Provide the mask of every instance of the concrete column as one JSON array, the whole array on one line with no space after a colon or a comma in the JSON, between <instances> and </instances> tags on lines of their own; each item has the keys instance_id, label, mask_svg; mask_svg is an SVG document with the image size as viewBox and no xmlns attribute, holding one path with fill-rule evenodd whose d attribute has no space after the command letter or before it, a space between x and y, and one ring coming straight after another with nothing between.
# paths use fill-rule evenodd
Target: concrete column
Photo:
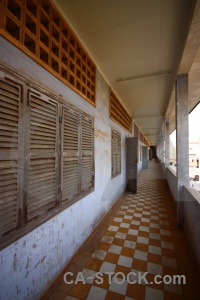
<instances>
[{"instance_id":1,"label":"concrete column","mask_svg":"<svg viewBox=\"0 0 200 300\"><path fill-rule=\"evenodd\" d=\"M176 151L177 173L177 194L178 198L177 207L177 217L178 225L183 226L184 206L183 197L182 193L182 189L183 185L189 185L189 143L188 114L188 75L184 74L177 77L176 86L176 101L175 105L176 109Z\"/></svg>"},{"instance_id":2,"label":"concrete column","mask_svg":"<svg viewBox=\"0 0 200 300\"><path fill-rule=\"evenodd\" d=\"M162 171L163 174L164 170L164 132L162 127L162 129L159 137L158 146L158 150L160 163L160 167Z\"/></svg>"},{"instance_id":3,"label":"concrete column","mask_svg":"<svg viewBox=\"0 0 200 300\"><path fill-rule=\"evenodd\" d=\"M169 130L169 119L165 119L165 168L169 167L170 163L170 145Z\"/></svg>"},{"instance_id":4,"label":"concrete column","mask_svg":"<svg viewBox=\"0 0 200 300\"><path fill-rule=\"evenodd\" d=\"M164 176L165 174L165 163L166 159L165 152L165 140L166 136L165 127L165 120L163 124L162 135L162 151L161 149L162 153L162 170Z\"/></svg>"},{"instance_id":5,"label":"concrete column","mask_svg":"<svg viewBox=\"0 0 200 300\"><path fill-rule=\"evenodd\" d=\"M162 132L162 138L163 136L162 141L162 159L163 165L164 167L165 161L165 127Z\"/></svg>"},{"instance_id":6,"label":"concrete column","mask_svg":"<svg viewBox=\"0 0 200 300\"><path fill-rule=\"evenodd\" d=\"M165 159L164 154L164 132L163 127L161 131L160 142L160 148L159 146L160 150L160 154L161 162L163 164Z\"/></svg>"},{"instance_id":7,"label":"concrete column","mask_svg":"<svg viewBox=\"0 0 200 300\"><path fill-rule=\"evenodd\" d=\"M160 159L159 154L159 141L158 139L157 148L157 152L156 150L157 154L158 159Z\"/></svg>"},{"instance_id":8,"label":"concrete column","mask_svg":"<svg viewBox=\"0 0 200 300\"><path fill-rule=\"evenodd\" d=\"M165 166L165 124L164 122L163 135L162 146L163 160L163 166Z\"/></svg>"},{"instance_id":9,"label":"concrete column","mask_svg":"<svg viewBox=\"0 0 200 300\"><path fill-rule=\"evenodd\" d=\"M161 153L160 148L161 150L161 145L160 136L159 139L157 147L157 155L159 160L161 161Z\"/></svg>"}]
</instances>

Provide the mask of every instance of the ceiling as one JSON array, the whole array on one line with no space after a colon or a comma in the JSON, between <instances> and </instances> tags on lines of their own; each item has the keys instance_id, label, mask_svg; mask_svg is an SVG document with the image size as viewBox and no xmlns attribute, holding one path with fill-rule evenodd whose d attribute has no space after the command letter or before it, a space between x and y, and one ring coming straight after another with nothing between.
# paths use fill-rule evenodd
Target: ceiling
<instances>
[{"instance_id":1,"label":"ceiling","mask_svg":"<svg viewBox=\"0 0 200 300\"><path fill-rule=\"evenodd\" d=\"M190 56L190 49L184 53L184 49L194 8L194 0L52 0L55 4L72 28L95 62L97 67L136 123L148 141L150 145L156 145L163 124L163 120L166 116L174 121L174 100L172 91L174 86L174 82L180 66L182 54L186 57L191 56L190 62L185 69L189 71L197 51L197 46ZM190 41L191 45L195 37L192 37ZM197 59L200 65L200 54Z\"/></svg>"}]
</instances>

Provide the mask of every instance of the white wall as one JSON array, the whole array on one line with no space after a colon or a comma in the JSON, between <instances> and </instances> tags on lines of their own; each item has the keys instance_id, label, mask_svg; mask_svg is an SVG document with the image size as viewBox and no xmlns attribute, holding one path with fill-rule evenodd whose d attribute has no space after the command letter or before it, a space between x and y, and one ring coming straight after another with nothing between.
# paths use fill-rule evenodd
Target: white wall
<instances>
[{"instance_id":1,"label":"white wall","mask_svg":"<svg viewBox=\"0 0 200 300\"><path fill-rule=\"evenodd\" d=\"M138 175L139 173L142 169L142 157L141 152L142 142L141 144L140 140L138 140L138 158L137 169Z\"/></svg>"},{"instance_id":2,"label":"white wall","mask_svg":"<svg viewBox=\"0 0 200 300\"><path fill-rule=\"evenodd\" d=\"M167 167L169 168L166 168L165 172L165 176L167 180L168 184L172 194L176 204L177 200L178 202L177 189L177 180L176 173L171 167Z\"/></svg>"},{"instance_id":3,"label":"white wall","mask_svg":"<svg viewBox=\"0 0 200 300\"><path fill-rule=\"evenodd\" d=\"M187 236L187 237L197 261L200 270L200 196L199 192L194 189L194 188L183 186L183 191L184 213L184 224L183 228ZM168 167L166 170L166 178L171 191L175 201L175 205L179 197L177 197L177 179L176 174L172 168Z\"/></svg>"},{"instance_id":4,"label":"white wall","mask_svg":"<svg viewBox=\"0 0 200 300\"><path fill-rule=\"evenodd\" d=\"M199 269L200 271L200 195L198 191L197 191L193 188L184 186L183 188L184 206L184 228L187 235L189 241L192 247L193 251L198 263Z\"/></svg>"},{"instance_id":5,"label":"white wall","mask_svg":"<svg viewBox=\"0 0 200 300\"><path fill-rule=\"evenodd\" d=\"M109 87L98 71L97 73L96 86L96 108L91 105L45 70L19 50L0 36L0 63L26 76L51 91L62 96L66 100L84 111L94 117L95 155L95 191L68 208L14 243L1 251L0 256L1 265L0 280L0 299L35 299L42 295L55 278L64 267L76 251L90 234L100 220L119 197L125 191L125 136L130 134L115 123L109 119ZM111 126L121 132L122 140L122 171L120 175L111 180Z\"/></svg>"}]
</instances>

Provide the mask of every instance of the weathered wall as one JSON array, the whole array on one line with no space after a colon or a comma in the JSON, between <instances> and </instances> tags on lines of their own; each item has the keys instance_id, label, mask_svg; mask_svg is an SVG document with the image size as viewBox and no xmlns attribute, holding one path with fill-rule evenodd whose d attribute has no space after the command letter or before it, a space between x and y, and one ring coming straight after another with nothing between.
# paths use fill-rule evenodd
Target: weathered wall
<instances>
[{"instance_id":1,"label":"weathered wall","mask_svg":"<svg viewBox=\"0 0 200 300\"><path fill-rule=\"evenodd\" d=\"M194 189L193 188L184 186L183 188L184 206L184 229L187 235L189 241L192 247L193 251L195 255L200 269L200 196L199 192Z\"/></svg>"},{"instance_id":2,"label":"weathered wall","mask_svg":"<svg viewBox=\"0 0 200 300\"><path fill-rule=\"evenodd\" d=\"M165 171L166 172L165 168L166 170L165 165L165 163L161 161L160 164L160 166L162 173L166 179Z\"/></svg>"},{"instance_id":3,"label":"weathered wall","mask_svg":"<svg viewBox=\"0 0 200 300\"><path fill-rule=\"evenodd\" d=\"M125 137L130 134L115 123L109 119L109 87L98 71L97 73L96 108L91 105L20 51L1 37L0 38L0 63L26 76L30 79L47 88L55 93L60 95L69 102L94 117L95 153L95 191L68 208L31 232L13 244L2 250L0 254L1 267L0 278L0 299L37 299L55 278L92 231L113 204L125 190ZM121 132L122 140L122 157L121 161L122 171L120 175L111 180L111 126Z\"/></svg>"},{"instance_id":4,"label":"weathered wall","mask_svg":"<svg viewBox=\"0 0 200 300\"><path fill-rule=\"evenodd\" d=\"M197 261L200 269L200 196L199 192L192 188L187 186L188 187L184 186L182 187L183 191L184 213L184 230L186 233L188 239ZM177 201L177 179L176 174L173 169L169 167L169 168L166 169L166 178L169 186L174 198L175 202Z\"/></svg>"},{"instance_id":5,"label":"weathered wall","mask_svg":"<svg viewBox=\"0 0 200 300\"><path fill-rule=\"evenodd\" d=\"M174 199L176 201L178 200L177 195L177 179L176 174L172 168L171 167L167 167L169 168L166 168L165 172L165 176L169 186Z\"/></svg>"},{"instance_id":6,"label":"weathered wall","mask_svg":"<svg viewBox=\"0 0 200 300\"><path fill-rule=\"evenodd\" d=\"M141 162L138 162L137 167L138 175L142 169L142 161L140 161Z\"/></svg>"},{"instance_id":7,"label":"weathered wall","mask_svg":"<svg viewBox=\"0 0 200 300\"><path fill-rule=\"evenodd\" d=\"M138 175L142 169L142 155L141 148L143 144L142 144L140 140L138 140L138 158L137 169Z\"/></svg>"}]
</instances>

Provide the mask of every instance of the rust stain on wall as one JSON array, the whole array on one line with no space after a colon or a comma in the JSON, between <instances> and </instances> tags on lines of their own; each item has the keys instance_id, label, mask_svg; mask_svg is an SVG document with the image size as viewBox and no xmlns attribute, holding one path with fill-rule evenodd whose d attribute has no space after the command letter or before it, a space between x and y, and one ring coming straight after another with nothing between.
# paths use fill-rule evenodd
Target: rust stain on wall
<instances>
[{"instance_id":1,"label":"rust stain on wall","mask_svg":"<svg viewBox=\"0 0 200 300\"><path fill-rule=\"evenodd\" d=\"M106 140L109 136L109 133L107 132L105 132L99 129L95 129L94 134L96 139L97 138L101 140L106 141Z\"/></svg>"}]
</instances>

